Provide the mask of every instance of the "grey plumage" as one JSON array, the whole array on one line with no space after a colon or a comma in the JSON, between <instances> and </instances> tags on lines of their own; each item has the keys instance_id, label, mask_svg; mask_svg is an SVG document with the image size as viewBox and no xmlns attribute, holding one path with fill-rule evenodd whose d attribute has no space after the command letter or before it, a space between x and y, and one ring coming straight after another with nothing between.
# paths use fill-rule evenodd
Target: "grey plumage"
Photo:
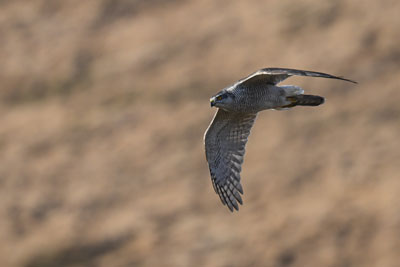
<instances>
[{"instance_id":1,"label":"grey plumage","mask_svg":"<svg viewBox=\"0 0 400 267\"><path fill-rule=\"evenodd\" d=\"M287 109L298 105L313 106L323 104L324 100L321 96L304 95L302 88L295 86L277 86L278 83L293 75L338 79L355 83L354 81L324 73L292 69L276 68L266 68L258 71L222 90L210 99L211 106L217 107L218 109L210 125L206 131L204 138L206 154L206 158L208 163L214 189L219 196L223 204L228 206L231 211L239 209L238 203L242 204L241 194L243 194L243 190L240 181L240 174L245 152L245 148L250 131L258 112L267 109Z\"/></svg>"}]
</instances>

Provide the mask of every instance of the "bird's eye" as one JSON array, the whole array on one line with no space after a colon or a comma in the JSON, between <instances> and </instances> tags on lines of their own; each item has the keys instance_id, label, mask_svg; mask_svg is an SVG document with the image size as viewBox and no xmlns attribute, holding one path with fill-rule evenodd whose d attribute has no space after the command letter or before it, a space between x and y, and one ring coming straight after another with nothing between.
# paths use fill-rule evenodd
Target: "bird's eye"
<instances>
[{"instance_id":1,"label":"bird's eye","mask_svg":"<svg viewBox=\"0 0 400 267\"><path fill-rule=\"evenodd\" d=\"M221 100L225 98L225 95L220 95L216 97L216 100L220 101Z\"/></svg>"}]
</instances>

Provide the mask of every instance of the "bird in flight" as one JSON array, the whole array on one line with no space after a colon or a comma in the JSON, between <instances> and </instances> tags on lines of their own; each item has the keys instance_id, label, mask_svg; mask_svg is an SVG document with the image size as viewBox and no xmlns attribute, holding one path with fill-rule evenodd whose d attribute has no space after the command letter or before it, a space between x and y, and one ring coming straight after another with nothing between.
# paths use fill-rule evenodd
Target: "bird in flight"
<instances>
[{"instance_id":1,"label":"bird in flight","mask_svg":"<svg viewBox=\"0 0 400 267\"><path fill-rule=\"evenodd\" d=\"M243 189L240 180L240 174L245 152L245 148L251 128L256 118L258 112L269 109L284 110L297 106L317 106L324 103L324 98L320 96L303 94L304 90L298 86L290 85L284 85L278 86L279 83L291 76L304 76L337 79L349 82L357 83L351 80L319 72L281 68L264 68L238 81L232 85L225 88L209 99L211 106L218 108L212 121L205 133L204 138L206 157L208 163L213 186L215 191L219 196L223 204L227 206L231 212L239 209L238 203L242 204L241 194L243 194Z\"/></svg>"}]
</instances>

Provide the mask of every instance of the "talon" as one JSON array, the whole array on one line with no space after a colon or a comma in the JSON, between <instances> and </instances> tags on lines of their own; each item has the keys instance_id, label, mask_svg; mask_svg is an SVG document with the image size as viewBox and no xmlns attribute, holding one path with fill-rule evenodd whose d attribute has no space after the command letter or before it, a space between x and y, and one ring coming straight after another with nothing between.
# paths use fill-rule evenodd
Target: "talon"
<instances>
[{"instance_id":1,"label":"talon","mask_svg":"<svg viewBox=\"0 0 400 267\"><path fill-rule=\"evenodd\" d=\"M297 102L297 98L293 96L288 96L287 95L286 100L291 102L291 104L285 105L280 108L288 108L296 106Z\"/></svg>"},{"instance_id":2,"label":"talon","mask_svg":"<svg viewBox=\"0 0 400 267\"><path fill-rule=\"evenodd\" d=\"M297 101L297 99L296 98L292 96L288 96L287 98L286 96L286 100L290 101L292 103L296 103Z\"/></svg>"}]
</instances>

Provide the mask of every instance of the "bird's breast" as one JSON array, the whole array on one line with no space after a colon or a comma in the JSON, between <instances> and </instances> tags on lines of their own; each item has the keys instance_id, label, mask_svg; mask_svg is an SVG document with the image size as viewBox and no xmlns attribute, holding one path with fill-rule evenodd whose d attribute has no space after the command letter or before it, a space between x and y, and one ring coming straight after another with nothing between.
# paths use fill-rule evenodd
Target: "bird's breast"
<instances>
[{"instance_id":1,"label":"bird's breast","mask_svg":"<svg viewBox=\"0 0 400 267\"><path fill-rule=\"evenodd\" d=\"M241 88L240 92L238 92L236 98L239 111L244 112L258 112L262 110L274 108L281 102L282 94L278 87L272 86L267 85L267 86L251 88Z\"/></svg>"}]
</instances>

